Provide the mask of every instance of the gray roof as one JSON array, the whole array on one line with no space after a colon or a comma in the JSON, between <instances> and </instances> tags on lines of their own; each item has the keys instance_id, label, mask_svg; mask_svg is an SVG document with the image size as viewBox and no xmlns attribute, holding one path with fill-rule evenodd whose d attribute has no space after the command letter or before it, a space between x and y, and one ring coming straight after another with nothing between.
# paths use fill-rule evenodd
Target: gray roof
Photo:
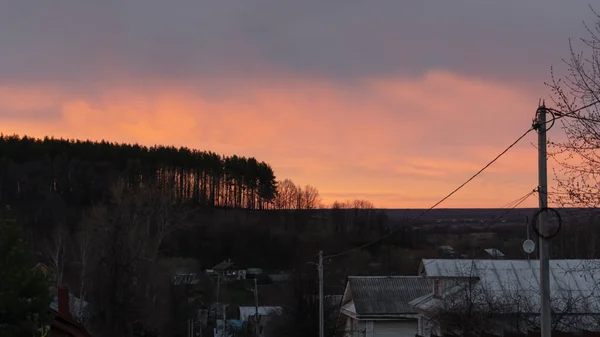
<instances>
[{"instance_id":1,"label":"gray roof","mask_svg":"<svg viewBox=\"0 0 600 337\"><path fill-rule=\"evenodd\" d=\"M213 267L213 270L224 270L232 268L235 268L235 266L233 262L230 261L232 260L225 260L218 264Z\"/></svg>"},{"instance_id":2,"label":"gray roof","mask_svg":"<svg viewBox=\"0 0 600 337\"><path fill-rule=\"evenodd\" d=\"M504 257L505 255L499 250L495 248L489 248L483 250L488 254L493 257Z\"/></svg>"},{"instance_id":3,"label":"gray roof","mask_svg":"<svg viewBox=\"0 0 600 337\"><path fill-rule=\"evenodd\" d=\"M423 259L423 266L426 277L443 278L478 278L477 284L494 296L505 297L517 293L525 296L529 300L534 311L539 310L539 288L540 276L538 260L497 260ZM600 260L550 260L550 286L554 303L560 306L560 302L580 298L580 302L585 303L587 312L600 312L600 307L595 294L600 284Z\"/></svg>"},{"instance_id":4,"label":"gray roof","mask_svg":"<svg viewBox=\"0 0 600 337\"><path fill-rule=\"evenodd\" d=\"M197 284L200 282L199 281L196 274L194 273L181 273L174 276L173 277L173 284L176 285L183 285L187 284L190 285Z\"/></svg>"},{"instance_id":5,"label":"gray roof","mask_svg":"<svg viewBox=\"0 0 600 337\"><path fill-rule=\"evenodd\" d=\"M415 313L414 309L407 303L412 300L432 292L432 286L429 280L423 277L417 276L355 276L348 278L348 282L356 310L357 315L405 314L410 314Z\"/></svg>"}]
</instances>

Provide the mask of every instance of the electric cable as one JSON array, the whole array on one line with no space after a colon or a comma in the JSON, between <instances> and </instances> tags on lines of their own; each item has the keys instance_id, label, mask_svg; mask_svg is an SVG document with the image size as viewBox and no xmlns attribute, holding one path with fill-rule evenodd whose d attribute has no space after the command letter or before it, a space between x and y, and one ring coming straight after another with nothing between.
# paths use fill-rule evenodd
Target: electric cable
<instances>
[{"instance_id":1,"label":"electric cable","mask_svg":"<svg viewBox=\"0 0 600 337\"><path fill-rule=\"evenodd\" d=\"M504 213L495 219L494 219L490 225L506 216L509 212L513 210L521 204L531 196L537 192L537 188L535 189L534 189L530 192L519 198L505 205L512 205L511 208L507 209ZM436 258L435 258L433 259L427 263L431 263L440 259ZM528 224L528 218L527 216L526 224ZM500 208L504 208L506 207L502 207Z\"/></svg>"},{"instance_id":2,"label":"electric cable","mask_svg":"<svg viewBox=\"0 0 600 337\"><path fill-rule=\"evenodd\" d=\"M512 206L516 203L519 203L522 199L527 197L534 193L535 193L536 189L533 190L533 191L508 203L500 207L500 209L503 209L508 208Z\"/></svg>"},{"instance_id":3,"label":"electric cable","mask_svg":"<svg viewBox=\"0 0 600 337\"><path fill-rule=\"evenodd\" d=\"M450 198L453 195L460 190L483 172L493 164L511 149L535 128L531 127L494 158L464 182L440 200L417 216L411 219L406 225L410 224L421 218L443 202ZM355 251L358 251L370 246L401 230L401 228L399 228L383 235L378 238L360 246L338 253L324 256L324 258L332 258L346 255Z\"/></svg>"},{"instance_id":4,"label":"electric cable","mask_svg":"<svg viewBox=\"0 0 600 337\"><path fill-rule=\"evenodd\" d=\"M498 221L499 221L525 201L532 195L536 193L536 189L533 189L533 190L520 198L512 202L515 205L513 205L509 208L501 215L495 218L489 225L490 226L494 224ZM505 208L507 207L502 207Z\"/></svg>"},{"instance_id":5,"label":"electric cable","mask_svg":"<svg viewBox=\"0 0 600 337\"><path fill-rule=\"evenodd\" d=\"M573 115L578 113L578 112L591 107L597 104L600 104L600 101L595 101L595 102L588 104L576 109L569 112L565 113L556 109L550 108L545 108L549 111L552 112L555 117L552 119L557 120L566 117L567 117L595 122L600 122L600 120L596 120L580 116L571 116Z\"/></svg>"}]
</instances>

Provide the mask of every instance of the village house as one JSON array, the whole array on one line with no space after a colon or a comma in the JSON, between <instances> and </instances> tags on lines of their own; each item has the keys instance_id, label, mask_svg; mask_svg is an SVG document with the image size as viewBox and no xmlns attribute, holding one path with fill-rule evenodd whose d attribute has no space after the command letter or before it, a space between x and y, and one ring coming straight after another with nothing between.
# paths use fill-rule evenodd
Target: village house
<instances>
[{"instance_id":1,"label":"village house","mask_svg":"<svg viewBox=\"0 0 600 337\"><path fill-rule=\"evenodd\" d=\"M53 337L66 336L78 337L89 336L89 332L77 322L88 320L92 313L88 302L77 297L72 294L65 285L50 286L51 293L56 293L48 308L48 312L51 319L50 331L49 336ZM55 280L54 275L54 269L43 263L38 263L31 269L36 269L41 271L51 279Z\"/></svg>"},{"instance_id":2,"label":"village house","mask_svg":"<svg viewBox=\"0 0 600 337\"><path fill-rule=\"evenodd\" d=\"M57 290L57 306L56 310L49 307L48 312L51 318L50 330L48 336L55 337L89 337L91 336L87 330L74 319L70 309L69 292L67 287L63 286L59 286Z\"/></svg>"},{"instance_id":3,"label":"village house","mask_svg":"<svg viewBox=\"0 0 600 337\"><path fill-rule=\"evenodd\" d=\"M239 268L229 259L224 261L223 261L215 266L211 269L212 273L220 277L221 281L225 281L242 280L246 279L246 270Z\"/></svg>"},{"instance_id":4,"label":"village house","mask_svg":"<svg viewBox=\"0 0 600 337\"><path fill-rule=\"evenodd\" d=\"M348 278L347 285L341 302L340 321L345 336L350 337L366 336L371 337L391 336L406 337L414 337L418 330L418 321L417 312L408 304L412 300L432 292L432 285L427 278L418 276L354 276Z\"/></svg>"},{"instance_id":5,"label":"village house","mask_svg":"<svg viewBox=\"0 0 600 337\"><path fill-rule=\"evenodd\" d=\"M423 296L413 299L409 304L418 314L418 334L422 336L441 335L443 325L455 326L462 315L469 307L489 311L493 325L494 332L500 333L504 330L527 331L539 318L539 286L539 260L459 259L423 259L419 271L420 276L431 280L433 291ZM553 325L554 329L567 332L581 329L596 330L600 327L600 296L596 295L598 284L597 272L600 268L600 260L550 260L550 284L552 309L556 316ZM444 310L449 311L450 322L444 322L443 315ZM462 319L468 320L469 316Z\"/></svg>"},{"instance_id":6,"label":"village house","mask_svg":"<svg viewBox=\"0 0 600 337\"><path fill-rule=\"evenodd\" d=\"M442 335L442 328L455 327L460 319L469 320L461 310L490 310L486 313L490 318L492 332L500 333L504 330L525 332L538 324L539 316L539 260L502 260L495 254L496 259L423 259L417 276L361 276L349 277L342 301L340 319L346 337L362 337L395 336L404 337ZM600 269L600 260L551 260L550 265L552 309L556 316L553 322L554 329L567 332L583 329L600 331L600 294L597 290L600 283L596 272Z\"/></svg>"}]
</instances>

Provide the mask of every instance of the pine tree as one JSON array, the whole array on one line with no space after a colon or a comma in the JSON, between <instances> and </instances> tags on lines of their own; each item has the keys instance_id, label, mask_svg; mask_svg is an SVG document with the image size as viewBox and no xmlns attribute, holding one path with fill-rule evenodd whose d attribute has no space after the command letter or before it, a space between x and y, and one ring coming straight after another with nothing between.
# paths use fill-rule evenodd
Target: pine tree
<instances>
[{"instance_id":1,"label":"pine tree","mask_svg":"<svg viewBox=\"0 0 600 337\"><path fill-rule=\"evenodd\" d=\"M8 218L6 213L0 215L0 336L7 337L24 337L39 336L43 333L41 328L47 326L48 322L47 310L51 301L50 290L50 284L43 272L32 268L32 254L28 246L21 238L21 232L15 221Z\"/></svg>"}]
</instances>

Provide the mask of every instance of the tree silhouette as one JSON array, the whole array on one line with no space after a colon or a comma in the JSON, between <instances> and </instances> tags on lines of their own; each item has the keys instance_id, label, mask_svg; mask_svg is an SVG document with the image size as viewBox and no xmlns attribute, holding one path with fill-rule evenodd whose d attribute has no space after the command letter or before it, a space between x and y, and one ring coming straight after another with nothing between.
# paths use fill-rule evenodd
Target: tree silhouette
<instances>
[{"instance_id":1,"label":"tree silhouette","mask_svg":"<svg viewBox=\"0 0 600 337\"><path fill-rule=\"evenodd\" d=\"M0 205L11 205L29 228L46 228L50 231L56 223L66 222L68 208L78 214L80 210L97 202L106 202L110 196L110 187L122 179L128 189L152 185L169 194L176 200L204 207L229 207L253 209L271 209L277 193L276 177L271 166L254 158L246 158L235 155L227 157L210 152L165 146L146 147L136 144L118 144L105 141L98 142L49 138L37 139L29 137L9 136L0 135Z\"/></svg>"},{"instance_id":2,"label":"tree silhouette","mask_svg":"<svg viewBox=\"0 0 600 337\"><path fill-rule=\"evenodd\" d=\"M22 239L20 230L14 220L8 219L6 214L1 214L0 223L0 277L0 324L0 335L10 337L40 336L42 328L48 324L47 310L51 301L50 288L50 283L41 270L34 269L29 248Z\"/></svg>"}]
</instances>

